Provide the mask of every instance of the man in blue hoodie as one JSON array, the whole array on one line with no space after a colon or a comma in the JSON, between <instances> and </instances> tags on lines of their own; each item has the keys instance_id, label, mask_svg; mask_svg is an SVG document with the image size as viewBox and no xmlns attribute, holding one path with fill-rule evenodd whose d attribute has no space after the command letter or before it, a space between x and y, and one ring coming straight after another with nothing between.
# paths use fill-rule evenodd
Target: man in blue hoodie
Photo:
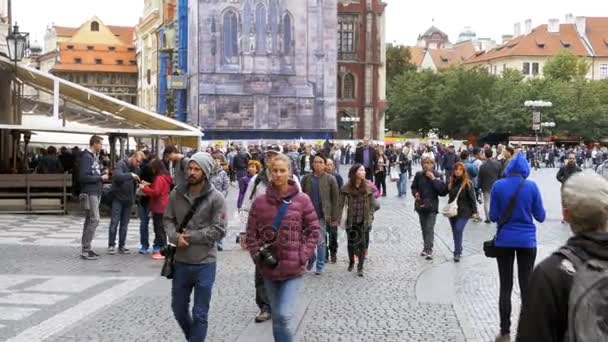
<instances>
[{"instance_id":1,"label":"man in blue hoodie","mask_svg":"<svg viewBox=\"0 0 608 342\"><path fill-rule=\"evenodd\" d=\"M546 214L539 189L533 181L527 180L530 173L530 167L523 153L518 153L507 165L504 174L505 178L497 181L491 190L490 209L490 218L492 222L498 222L503 215L507 216L504 224L499 230L496 237L495 245L501 248L502 254L497 259L500 282L500 297L499 302L500 322L500 332L495 342L510 342L511 295L513 283L513 268L515 256L517 256L519 282L521 291L521 298L524 306L527 301L527 283L533 268L537 252L536 229L534 219L541 223L545 220ZM511 214L507 213L510 200L517 195L514 208Z\"/></svg>"},{"instance_id":2,"label":"man in blue hoodie","mask_svg":"<svg viewBox=\"0 0 608 342\"><path fill-rule=\"evenodd\" d=\"M98 136L91 136L90 141L89 148L84 150L81 154L79 172L80 190L79 201L85 213L85 218L81 242L82 246L81 251L81 258L85 260L94 260L98 259L99 255L91 250L91 243L100 220L99 205L102 186L102 182L108 180L108 174L101 175L99 159L99 153L102 148L102 138Z\"/></svg>"}]
</instances>

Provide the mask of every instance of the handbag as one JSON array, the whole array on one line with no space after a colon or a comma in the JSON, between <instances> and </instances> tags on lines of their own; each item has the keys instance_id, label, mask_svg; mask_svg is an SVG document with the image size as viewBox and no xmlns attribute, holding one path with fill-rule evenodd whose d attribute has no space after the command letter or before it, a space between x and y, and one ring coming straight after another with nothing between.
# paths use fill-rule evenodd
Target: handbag
<instances>
[{"instance_id":1,"label":"handbag","mask_svg":"<svg viewBox=\"0 0 608 342\"><path fill-rule=\"evenodd\" d=\"M460 188L456 196L453 201L448 203L442 210L442 214L447 217L450 218L456 217L458 214L458 206L457 202L460 194L463 188L464 188L464 183Z\"/></svg>"},{"instance_id":2,"label":"handbag","mask_svg":"<svg viewBox=\"0 0 608 342\"><path fill-rule=\"evenodd\" d=\"M515 208L517 198L519 193L521 189L525 183L525 178L520 183L514 195L510 200L506 210L499 219L497 223L497 231L495 235L492 240L485 241L483 244L483 248L485 256L489 258L494 258L498 257L502 255L502 248L495 245L496 239L499 233L502 228L508 221L512 215Z\"/></svg>"},{"instance_id":3,"label":"handbag","mask_svg":"<svg viewBox=\"0 0 608 342\"><path fill-rule=\"evenodd\" d=\"M345 229L346 227L348 215L348 204L349 200L347 199L350 197L346 196L345 201L341 215L339 225L339 227Z\"/></svg>"},{"instance_id":4,"label":"handbag","mask_svg":"<svg viewBox=\"0 0 608 342\"><path fill-rule=\"evenodd\" d=\"M396 182L399 180L399 172L396 166L392 168L391 167L390 175L391 181Z\"/></svg>"},{"instance_id":5,"label":"handbag","mask_svg":"<svg viewBox=\"0 0 608 342\"><path fill-rule=\"evenodd\" d=\"M175 265L175 255L178 248L174 245L167 245L161 252L165 258L163 264L161 268L161 275L168 279L172 279L173 277ZM189 211L184 218L178 228L176 232L180 233L183 231L198 209L203 200L204 196L199 196L191 206Z\"/></svg>"}]
</instances>

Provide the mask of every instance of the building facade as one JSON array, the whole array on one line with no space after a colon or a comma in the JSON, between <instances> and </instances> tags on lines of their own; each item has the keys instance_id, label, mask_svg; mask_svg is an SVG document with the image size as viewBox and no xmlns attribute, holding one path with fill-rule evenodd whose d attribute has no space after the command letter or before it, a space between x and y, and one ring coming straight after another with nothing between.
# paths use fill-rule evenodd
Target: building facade
<instances>
[{"instance_id":1,"label":"building facade","mask_svg":"<svg viewBox=\"0 0 608 342\"><path fill-rule=\"evenodd\" d=\"M525 21L523 32L520 23L514 25L514 35L500 45L492 49L478 52L465 63L470 66L480 66L487 69L490 73L499 75L508 69L519 70L525 78L531 78L542 77L545 63L563 50L568 51L575 55L586 59L590 66L587 75L588 80L601 80L608 79L608 17L575 17L571 15L566 15L565 22L560 23L558 19L550 19L548 24L544 24L533 28L530 20Z\"/></svg>"},{"instance_id":2,"label":"building facade","mask_svg":"<svg viewBox=\"0 0 608 342\"><path fill-rule=\"evenodd\" d=\"M189 57L188 66L189 83L188 110L188 122L205 128L205 137L209 139L299 138L330 138L336 132L336 33L336 0L243 0L221 1L195 0L190 3L189 13L188 46Z\"/></svg>"},{"instance_id":3,"label":"building facade","mask_svg":"<svg viewBox=\"0 0 608 342\"><path fill-rule=\"evenodd\" d=\"M8 11L8 0L0 0L0 52L4 53L8 53L6 39L4 39L8 33L8 24L9 26L8 19L9 14Z\"/></svg>"},{"instance_id":4,"label":"building facade","mask_svg":"<svg viewBox=\"0 0 608 342\"><path fill-rule=\"evenodd\" d=\"M137 104L137 67L136 52L134 42L134 27L106 26L98 17L93 17L78 27L68 27L54 26L47 29L45 36L44 50L37 60L37 67L44 72L48 72L70 81L132 104Z\"/></svg>"},{"instance_id":5,"label":"building facade","mask_svg":"<svg viewBox=\"0 0 608 342\"><path fill-rule=\"evenodd\" d=\"M137 97L139 106L148 110L162 114L172 116L173 110L168 111L167 104L172 95L167 88L167 77L173 71L171 62L175 43L175 33L174 24L176 0L144 0L144 13L135 29L138 75L138 84Z\"/></svg>"},{"instance_id":6,"label":"building facade","mask_svg":"<svg viewBox=\"0 0 608 342\"><path fill-rule=\"evenodd\" d=\"M343 139L361 139L365 137L375 140L384 140L385 112L387 106L385 85L386 79L385 28L385 12L386 4L379 0L339 0L338 5L338 35L337 39L338 51L338 63L337 86L338 108L337 122L339 127L337 137Z\"/></svg>"}]
</instances>

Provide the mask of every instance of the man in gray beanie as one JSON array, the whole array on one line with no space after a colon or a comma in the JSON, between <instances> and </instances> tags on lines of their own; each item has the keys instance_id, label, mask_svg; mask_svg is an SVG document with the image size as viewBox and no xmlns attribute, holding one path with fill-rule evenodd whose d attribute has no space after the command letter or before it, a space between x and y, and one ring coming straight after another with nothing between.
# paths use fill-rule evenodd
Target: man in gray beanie
<instances>
[{"instance_id":1,"label":"man in gray beanie","mask_svg":"<svg viewBox=\"0 0 608 342\"><path fill-rule=\"evenodd\" d=\"M188 341L204 341L207 333L208 315L213 285L215 280L217 251L216 242L222 239L226 233L227 212L224 196L210 184L209 180L213 169L215 165L215 161L209 153L199 152L192 156L187 165L187 182L178 186L170 193L169 200L164 216L164 224L170 244L177 246L172 284L172 310L177 321L184 333ZM191 316L188 308L193 288L195 292ZM195 212L189 222L183 222L191 209Z\"/></svg>"}]
</instances>

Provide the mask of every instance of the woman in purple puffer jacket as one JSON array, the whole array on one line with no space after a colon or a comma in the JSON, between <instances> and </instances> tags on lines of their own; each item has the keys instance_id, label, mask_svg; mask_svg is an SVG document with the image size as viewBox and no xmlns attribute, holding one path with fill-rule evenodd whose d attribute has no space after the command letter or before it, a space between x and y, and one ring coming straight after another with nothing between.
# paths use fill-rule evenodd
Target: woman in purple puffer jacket
<instances>
[{"instance_id":1,"label":"woman in purple puffer jacket","mask_svg":"<svg viewBox=\"0 0 608 342\"><path fill-rule=\"evenodd\" d=\"M271 183L265 195L260 196L253 202L248 217L246 245L258 267L260 267L272 308L273 334L276 342L290 342L294 340L294 332L290 322L297 309L298 293L302 285L306 262L313 255L320 237L320 227L314 207L308 195L299 191L292 178L290 158L280 153L273 161L270 167L271 175ZM270 245L269 249L278 263L275 267L271 267L259 257L260 248ZM282 220L277 233L272 227L280 208L285 200L291 201Z\"/></svg>"}]
</instances>

